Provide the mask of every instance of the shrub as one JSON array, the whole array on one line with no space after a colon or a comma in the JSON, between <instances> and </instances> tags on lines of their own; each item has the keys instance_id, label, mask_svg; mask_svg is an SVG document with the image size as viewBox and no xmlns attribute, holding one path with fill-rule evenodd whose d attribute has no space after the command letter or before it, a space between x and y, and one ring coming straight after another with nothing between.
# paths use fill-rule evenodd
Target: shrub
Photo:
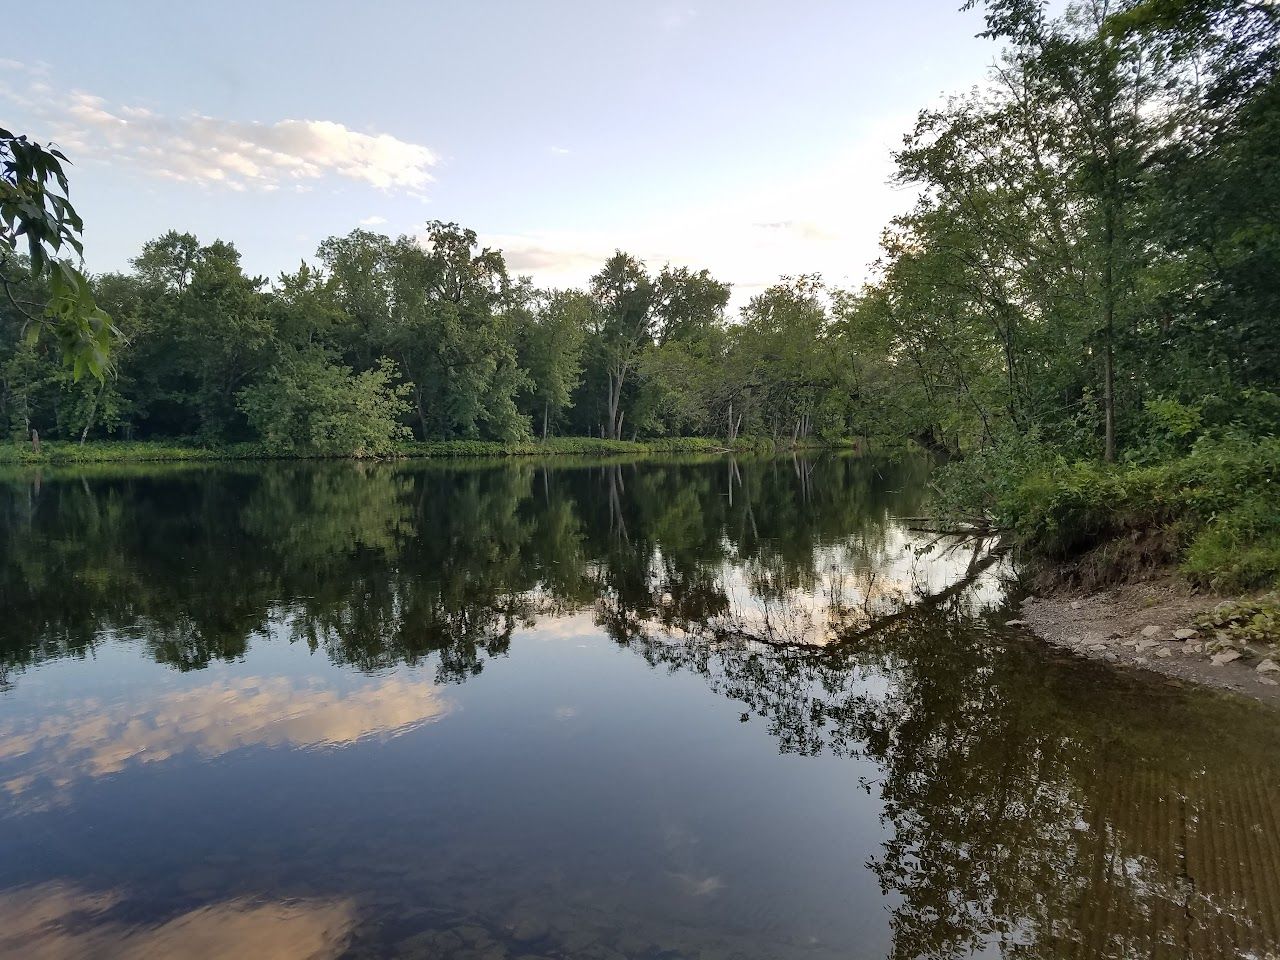
<instances>
[{"instance_id":1,"label":"shrub","mask_svg":"<svg viewBox=\"0 0 1280 960\"><path fill-rule=\"evenodd\" d=\"M240 392L238 404L261 439L261 446L269 453L311 452L338 456L373 456L392 452L396 442L409 436L409 430L398 421L410 409L406 397L412 386L397 381L393 362L383 357L375 368L356 374L350 368L332 363L318 350L302 352L273 368L263 379Z\"/></svg>"},{"instance_id":2,"label":"shrub","mask_svg":"<svg viewBox=\"0 0 1280 960\"><path fill-rule=\"evenodd\" d=\"M1280 585L1280 438L1253 439L1230 431L1217 437L1201 437L1185 455L1153 465L1053 462L1016 449L1006 456L1001 447L942 472L938 504L955 516L967 508L980 511L1008 530L1032 553L1052 560L1074 562L1095 551L1104 576L1125 576L1125 564L1178 560L1192 581L1203 586L1236 591Z\"/></svg>"}]
</instances>

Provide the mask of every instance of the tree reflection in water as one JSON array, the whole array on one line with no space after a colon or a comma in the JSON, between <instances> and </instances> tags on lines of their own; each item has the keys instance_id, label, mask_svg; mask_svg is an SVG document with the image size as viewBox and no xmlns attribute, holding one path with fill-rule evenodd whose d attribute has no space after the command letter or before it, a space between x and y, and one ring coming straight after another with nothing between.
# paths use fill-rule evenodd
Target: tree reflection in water
<instances>
[{"instance_id":1,"label":"tree reflection in water","mask_svg":"<svg viewBox=\"0 0 1280 960\"><path fill-rule=\"evenodd\" d=\"M16 475L4 485L0 537L0 684L19 683L24 670L48 658L87 655L103 637L128 638L157 661L185 671L244 656L253 644L288 640L363 672L431 662L439 682L465 681L508 652L518 631L546 618L589 609L602 633L656 667L693 673L762 722L783 753L864 757L879 771L864 787L881 798L887 841L870 864L892 908L893 957L955 957L985 950L1034 956L1230 956L1280 947L1280 727L1264 711L1057 662L990 625L984 611L1000 602L998 558L982 545L916 555L925 542L892 518L918 514L923 465L827 458L481 465L343 463L100 469L73 477Z\"/></svg>"},{"instance_id":2,"label":"tree reflection in water","mask_svg":"<svg viewBox=\"0 0 1280 960\"><path fill-rule=\"evenodd\" d=\"M777 640L804 633L804 623L789 631L776 622L791 615L780 603L760 636L705 627L715 619L681 623L674 606L643 622L604 605L602 622L615 640L657 666L697 672L716 690L764 721L783 752L864 757L880 772L865 788L879 793L888 832L882 855L869 864L893 906L893 958L956 957L993 949L1003 955L1103 957L1178 957L1261 956L1278 947L1280 852L1275 826L1280 823L1280 731L1272 714L1240 703L1159 690L1082 665L1045 665L1042 656L975 620L972 598L957 590L942 604L919 604L871 624L835 630L833 642L819 649Z\"/></svg>"}]
</instances>

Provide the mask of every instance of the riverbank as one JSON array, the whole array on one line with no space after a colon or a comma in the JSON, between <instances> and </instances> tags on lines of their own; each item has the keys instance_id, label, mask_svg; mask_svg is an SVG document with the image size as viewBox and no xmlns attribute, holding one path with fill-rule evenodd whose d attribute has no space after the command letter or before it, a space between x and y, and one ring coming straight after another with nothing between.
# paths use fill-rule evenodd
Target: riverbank
<instances>
[{"instance_id":1,"label":"riverbank","mask_svg":"<svg viewBox=\"0 0 1280 960\"><path fill-rule=\"evenodd\" d=\"M416 441L399 444L385 459L488 458L531 456L593 456L619 454L677 453L772 452L779 450L830 449L830 444L775 445L771 438L740 438L732 442L713 438L671 438L641 441L613 440L582 437L561 437L535 441L511 442L466 440ZM26 465L123 462L166 462L293 459L341 459L330 455L275 452L258 444L249 443L214 446L178 441L94 441L83 444L61 441L42 443L37 451L28 443L0 445L0 464Z\"/></svg>"},{"instance_id":2,"label":"riverbank","mask_svg":"<svg viewBox=\"0 0 1280 960\"><path fill-rule=\"evenodd\" d=\"M1280 622L1280 596L1274 593L1256 597L1231 598L1196 592L1184 578L1168 573L1143 581L1116 585L1108 589L1079 595L1062 594L1030 597L1023 601L1017 617L1006 624L1024 629L1038 639L1074 655L1153 672L1181 681L1229 691L1280 707L1280 659L1276 644Z\"/></svg>"}]
</instances>

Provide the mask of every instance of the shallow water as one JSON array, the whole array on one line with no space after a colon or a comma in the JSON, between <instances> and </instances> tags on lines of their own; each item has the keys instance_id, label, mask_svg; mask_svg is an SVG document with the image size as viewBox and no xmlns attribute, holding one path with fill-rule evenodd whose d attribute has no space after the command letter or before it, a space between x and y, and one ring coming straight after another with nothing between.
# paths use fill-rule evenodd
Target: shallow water
<instances>
[{"instance_id":1,"label":"shallow water","mask_svg":"<svg viewBox=\"0 0 1280 960\"><path fill-rule=\"evenodd\" d=\"M1244 957L1280 950L1280 719L1266 709L1056 656L1001 626L1009 564L978 545L939 541L906 528L920 509L926 468L831 456L806 459L367 465L349 463L106 467L7 475L0 493L0 955L29 957L334 956L617 958Z\"/></svg>"}]
</instances>

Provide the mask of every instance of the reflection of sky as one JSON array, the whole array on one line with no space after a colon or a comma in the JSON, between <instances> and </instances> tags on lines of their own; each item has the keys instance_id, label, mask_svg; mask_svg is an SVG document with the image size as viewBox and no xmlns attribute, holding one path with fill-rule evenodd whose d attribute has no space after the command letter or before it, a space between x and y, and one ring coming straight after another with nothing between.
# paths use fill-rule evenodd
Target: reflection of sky
<instances>
[{"instance_id":1,"label":"reflection of sky","mask_svg":"<svg viewBox=\"0 0 1280 960\"><path fill-rule=\"evenodd\" d=\"M979 542L976 556L974 542L954 537L940 538L894 525L885 529L882 541L873 545L856 538L815 547L812 562L814 582L787 586L777 595L765 598L752 578L764 571L757 563L728 560L718 572L730 606L721 625L779 642L819 645L832 641L837 631L939 594L965 578L973 562L985 559L993 541ZM1003 602L1008 562L1000 559L972 578L963 591L962 606L970 615ZM653 562L653 570L661 571L662 558L659 551Z\"/></svg>"},{"instance_id":2,"label":"reflection of sky","mask_svg":"<svg viewBox=\"0 0 1280 960\"><path fill-rule=\"evenodd\" d=\"M252 746L307 748L342 746L375 736L396 736L446 714L450 706L433 683L395 677L375 678L351 690L341 690L318 678L303 680L282 676L214 676L206 684L139 697L136 693L108 702L99 697L72 698L40 713L0 719L0 786L13 798L39 803L43 795L55 797L78 780L109 775L140 764L161 762L186 753L207 759Z\"/></svg>"},{"instance_id":3,"label":"reflection of sky","mask_svg":"<svg viewBox=\"0 0 1280 960\"><path fill-rule=\"evenodd\" d=\"M52 882L0 893L0 955L36 960L67 960L73 958L152 960L194 956L206 960L237 960L249 956L288 960L322 960L339 955L348 941L356 919L352 903L340 900L294 900L277 904L234 900L208 904L156 924L134 924L119 918L117 913L129 908L128 897L118 890L90 891L68 884Z\"/></svg>"},{"instance_id":4,"label":"reflection of sky","mask_svg":"<svg viewBox=\"0 0 1280 960\"><path fill-rule=\"evenodd\" d=\"M878 910L850 916L848 902L877 897L874 878L861 868L881 838L876 806L854 791L870 764L818 757L780 777L777 745L692 674L669 675L617 650L585 612L547 619L515 636L510 660L491 663L479 678L448 688L449 722L397 736L363 735L365 724L296 723L286 710L269 734L252 726L171 750L172 762L111 758L121 772L95 778L91 752L67 735L73 711L57 706L56 688L78 687L76 702L92 700L91 677L106 678L102 666L82 660L44 664L9 694L8 723L19 713L61 721L54 735L2 767L70 754L77 781L64 804L29 802L50 797L32 785L15 815L0 822L0 921L9 902L35 914L34 894L52 903L39 909L55 918L21 940L0 938L0 956L162 956L213 919L242 924L241 942L254 944L283 897L298 897L307 910L286 916L304 943L316 943L309 924L340 932L343 903L355 904L361 938L385 918L389 937L426 905L472 912L498 934L513 910L571 932L593 924L697 955L697 947L792 957L796 938L823 940L804 956L834 960L836 944L867 940L883 947L886 923ZM335 667L300 644L258 643L246 659L184 676L155 664L148 680L97 698L128 729L126 702L149 703L144 712L182 729L220 695L246 697L287 690L297 699L313 689L325 715L339 702L370 703L432 672L405 668L372 678ZM102 655L138 657L138 646L123 641ZM344 738L358 741L343 750L314 748ZM271 751L246 748L267 741L281 746ZM797 798L804 798L805 817L793 816ZM387 724L417 721L397 713Z\"/></svg>"}]
</instances>

